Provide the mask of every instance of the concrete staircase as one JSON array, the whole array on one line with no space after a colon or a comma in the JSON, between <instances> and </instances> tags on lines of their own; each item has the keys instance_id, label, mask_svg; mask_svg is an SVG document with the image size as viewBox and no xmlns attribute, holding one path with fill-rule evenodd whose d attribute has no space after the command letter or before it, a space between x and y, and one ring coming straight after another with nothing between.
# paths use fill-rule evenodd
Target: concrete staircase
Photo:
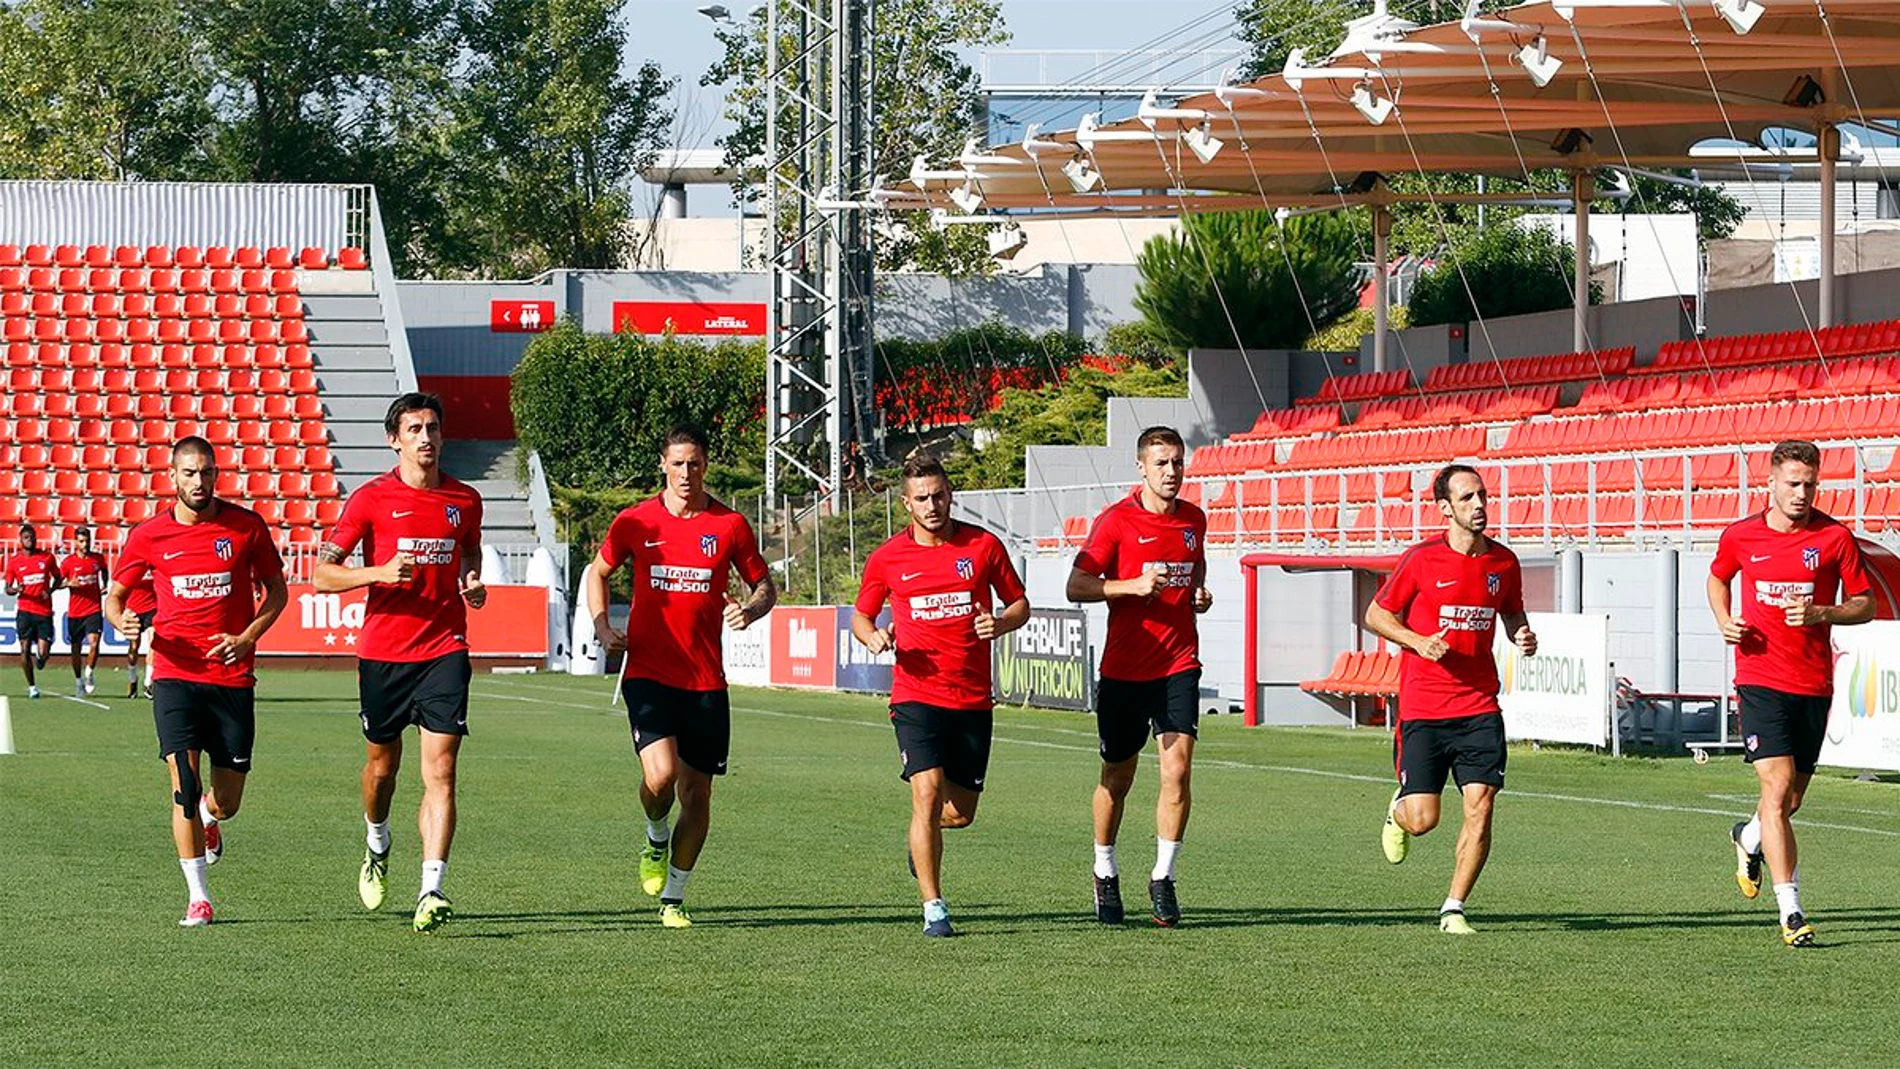
<instances>
[{"instance_id":1,"label":"concrete staircase","mask_svg":"<svg viewBox=\"0 0 1900 1069\"><path fill-rule=\"evenodd\" d=\"M395 464L382 424L388 405L402 391L390 346L381 294L373 292L305 294L304 300L319 391L332 440L331 453L340 483L346 494ZM538 542L529 504L529 492L517 475L521 467L514 442L456 441L451 413L444 453L444 471L471 484L485 498L484 541L495 545L526 545Z\"/></svg>"}]
</instances>

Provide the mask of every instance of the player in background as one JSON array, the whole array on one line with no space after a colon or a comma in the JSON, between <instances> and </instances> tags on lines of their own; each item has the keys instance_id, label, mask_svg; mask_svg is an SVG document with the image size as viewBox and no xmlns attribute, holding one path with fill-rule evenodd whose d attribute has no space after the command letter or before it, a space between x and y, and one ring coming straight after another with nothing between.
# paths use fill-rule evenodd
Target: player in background
<instances>
[{"instance_id":1,"label":"player in background","mask_svg":"<svg viewBox=\"0 0 1900 1069\"><path fill-rule=\"evenodd\" d=\"M618 514L583 580L583 610L592 613L597 637L608 651L626 650L621 687L643 776L639 793L646 820L647 842L638 859L642 891L660 897L660 923L671 929L691 926L683 896L708 834L713 781L728 770L730 712L721 645L721 626L741 631L765 616L776 602L777 592L747 519L711 497L703 487L710 451L704 433L683 426L667 433L659 457L663 492ZM631 571L633 592L626 635L612 628L608 614L610 576L623 565ZM734 568L751 591L743 602L728 595L729 574ZM680 809L676 827L667 823L676 800Z\"/></svg>"},{"instance_id":2,"label":"player in background","mask_svg":"<svg viewBox=\"0 0 1900 1069\"><path fill-rule=\"evenodd\" d=\"M126 608L138 617L141 626L139 635L134 638L127 638L128 699L135 699L141 695L141 660L143 659L143 687L148 696L152 680L149 654L153 639L153 629L157 600L150 583L146 581L131 586L126 599Z\"/></svg>"},{"instance_id":3,"label":"player in background","mask_svg":"<svg viewBox=\"0 0 1900 1069\"><path fill-rule=\"evenodd\" d=\"M77 549L59 562L61 584L68 589L67 632L77 697L91 695L95 690L95 671L102 643L104 629L101 598L107 575L105 558L93 550L91 530L81 527L76 533Z\"/></svg>"},{"instance_id":4,"label":"player in background","mask_svg":"<svg viewBox=\"0 0 1900 1069\"><path fill-rule=\"evenodd\" d=\"M1816 936L1802 909L1798 889L1798 854L1790 817L1801 805L1822 749L1833 691L1832 626L1865 623L1876 611L1859 547L1851 530L1814 508L1822 456L1814 443L1796 440L1780 442L1771 453L1769 506L1723 531L1707 582L1707 597L1723 639L1735 647L1735 676L1745 757L1758 777L1759 803L1751 820L1735 824L1730 834L1737 856L1736 882L1746 898L1758 896L1764 856L1772 878L1785 946L1812 946ZM1740 575L1741 612L1733 611L1730 583Z\"/></svg>"},{"instance_id":5,"label":"player in background","mask_svg":"<svg viewBox=\"0 0 1900 1069\"><path fill-rule=\"evenodd\" d=\"M1456 935L1473 934L1464 906L1488 858L1495 798L1504 781L1506 746L1493 639L1500 621L1523 657L1536 655L1537 641L1524 612L1520 566L1514 552L1486 536L1488 496L1480 476L1471 467L1457 463L1441 469L1433 481L1433 496L1447 522L1446 532L1408 548L1366 612L1365 627L1403 649L1394 755L1399 785L1388 809L1380 843L1389 863L1403 862L1412 837L1430 832L1440 821L1440 798L1449 773L1463 797L1464 814L1449 893L1439 912L1439 930Z\"/></svg>"},{"instance_id":6,"label":"player in background","mask_svg":"<svg viewBox=\"0 0 1900 1069\"><path fill-rule=\"evenodd\" d=\"M851 623L853 637L875 655L895 649L891 715L912 800L908 839L911 862L923 901L924 935L940 938L955 935L940 883L943 829L967 827L973 822L986 775L993 721L991 642L1026 623L1031 613L1023 585L999 538L985 529L950 518L951 486L941 463L932 456L911 457L903 467L903 499L912 522L868 556ZM892 626L880 629L875 622L888 597L894 610Z\"/></svg>"},{"instance_id":7,"label":"player in background","mask_svg":"<svg viewBox=\"0 0 1900 1069\"><path fill-rule=\"evenodd\" d=\"M366 611L358 645L360 720L367 747L360 785L366 832L365 854L359 870L359 897L366 909L379 910L385 899L391 836L388 819L402 759L404 731L417 726L423 788L417 819L422 861L420 886L412 924L416 932L433 931L452 917L453 907L443 888L457 818L456 777L460 744L466 735L471 668L467 638L467 608L482 608L487 594L480 579L482 499L474 489L440 471L444 410L434 395L408 392L391 402L384 421L387 440L397 459L396 467L355 489L321 548L313 579L318 592L339 593L368 587ZM360 544L365 564L359 568L342 563Z\"/></svg>"},{"instance_id":8,"label":"player in background","mask_svg":"<svg viewBox=\"0 0 1900 1069\"><path fill-rule=\"evenodd\" d=\"M59 570L53 555L38 548L36 528L23 524L18 531L20 549L9 558L5 574L5 592L16 598L15 627L20 649L21 662L28 686L28 698L41 697L35 670L44 668L54 636L52 594L60 586Z\"/></svg>"},{"instance_id":9,"label":"player in background","mask_svg":"<svg viewBox=\"0 0 1900 1069\"><path fill-rule=\"evenodd\" d=\"M1198 734L1201 667L1196 616L1212 607L1212 596L1206 585L1206 515L1194 504L1178 499L1184 476L1185 444L1174 428L1157 426L1145 429L1137 440L1137 466L1142 481L1130 494L1098 514L1067 581L1066 596L1073 602L1108 602L1109 620L1095 700L1102 770L1093 797L1095 915L1100 922L1118 926L1124 918L1115 848L1127 798L1134 782L1140 753L1153 730L1161 780L1156 806L1157 854L1149 885L1153 922L1171 928L1182 919L1175 885L1175 867L1190 814L1192 757Z\"/></svg>"},{"instance_id":10,"label":"player in background","mask_svg":"<svg viewBox=\"0 0 1900 1069\"><path fill-rule=\"evenodd\" d=\"M138 615L126 607L130 587L149 581L158 599L153 647L153 709L160 754L169 767L173 793L172 829L190 900L181 926L198 927L212 923L213 912L206 885L206 867L222 853L221 823L237 814L254 754L255 645L282 612L288 598L281 559L264 522L253 512L213 496L218 474L212 446L202 438L186 437L174 445L171 459L176 495L174 506L133 529L122 548L103 607L132 644L142 631Z\"/></svg>"}]
</instances>

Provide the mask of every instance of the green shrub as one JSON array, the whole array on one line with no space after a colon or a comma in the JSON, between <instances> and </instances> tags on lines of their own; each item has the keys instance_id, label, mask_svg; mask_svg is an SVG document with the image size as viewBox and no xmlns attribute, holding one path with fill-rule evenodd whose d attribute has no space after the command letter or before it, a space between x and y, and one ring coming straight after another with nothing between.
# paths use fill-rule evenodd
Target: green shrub
<instances>
[{"instance_id":1,"label":"green shrub","mask_svg":"<svg viewBox=\"0 0 1900 1069\"><path fill-rule=\"evenodd\" d=\"M1152 332L1173 347L1297 349L1315 330L1327 327L1356 308L1363 274L1356 265L1360 222L1354 214L1332 213L1295 217L1280 225L1269 211L1254 210L1184 215L1180 232L1151 238L1138 255L1139 282L1135 302Z\"/></svg>"},{"instance_id":2,"label":"green shrub","mask_svg":"<svg viewBox=\"0 0 1900 1069\"><path fill-rule=\"evenodd\" d=\"M1463 324L1473 320L1550 311L1573 306L1571 246L1546 231L1507 225L1492 226L1453 248L1434 270L1421 276L1410 297L1409 307L1412 325ZM1590 297L1592 304L1601 300L1600 287L1592 283Z\"/></svg>"}]
</instances>

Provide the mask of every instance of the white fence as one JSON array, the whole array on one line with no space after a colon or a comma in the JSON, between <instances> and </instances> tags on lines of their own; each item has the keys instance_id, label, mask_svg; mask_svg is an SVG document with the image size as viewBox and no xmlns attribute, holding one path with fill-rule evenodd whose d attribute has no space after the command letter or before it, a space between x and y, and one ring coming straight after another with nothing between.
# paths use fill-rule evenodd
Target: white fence
<instances>
[{"instance_id":1,"label":"white fence","mask_svg":"<svg viewBox=\"0 0 1900 1069\"><path fill-rule=\"evenodd\" d=\"M141 182L0 181L0 242L57 244L285 246L294 249L312 245L333 252L344 245L367 249L370 187L363 185L316 185Z\"/></svg>"}]
</instances>

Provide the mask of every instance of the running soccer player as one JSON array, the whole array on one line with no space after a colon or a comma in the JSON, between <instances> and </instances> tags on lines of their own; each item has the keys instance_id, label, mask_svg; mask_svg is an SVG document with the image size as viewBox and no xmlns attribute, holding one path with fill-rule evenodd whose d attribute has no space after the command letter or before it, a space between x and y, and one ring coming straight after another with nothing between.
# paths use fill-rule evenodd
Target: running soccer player
<instances>
[{"instance_id":1,"label":"running soccer player","mask_svg":"<svg viewBox=\"0 0 1900 1069\"><path fill-rule=\"evenodd\" d=\"M417 818L422 857L421 883L412 926L416 932L431 932L451 918L454 908L442 889L456 824L456 765L467 722L471 667L466 636L468 607L481 608L487 595L480 578L482 499L474 489L440 471L444 415L440 401L431 394L407 393L390 404L383 424L398 466L355 489L321 548L313 579L318 592L337 593L368 587L367 606L358 647L360 716L367 752L360 788L368 841L359 871L359 897L366 909L379 910L384 901L391 840L388 819L401 762L404 730L413 723L418 728L424 789ZM360 543L365 565L352 568L342 562Z\"/></svg>"},{"instance_id":2,"label":"running soccer player","mask_svg":"<svg viewBox=\"0 0 1900 1069\"><path fill-rule=\"evenodd\" d=\"M15 628L19 643L22 667L27 681L29 698L39 698L42 694L37 684L36 669L44 669L54 636L52 594L60 586L60 572L52 555L38 549L36 529L23 524L19 530L20 549L9 559L5 575L5 593L16 597Z\"/></svg>"},{"instance_id":3,"label":"running soccer player","mask_svg":"<svg viewBox=\"0 0 1900 1069\"><path fill-rule=\"evenodd\" d=\"M126 596L126 609L138 617L141 629L137 635L126 637L127 645L128 699L137 699L141 692L141 658L145 661L143 668L143 687L148 697L151 683L151 667L149 653L153 639L153 626L157 604L156 597L149 580L133 585Z\"/></svg>"},{"instance_id":4,"label":"running soccer player","mask_svg":"<svg viewBox=\"0 0 1900 1069\"><path fill-rule=\"evenodd\" d=\"M91 530L82 528L76 532L77 549L59 562L60 582L68 589L67 632L77 697L91 695L95 690L94 674L100 651L104 631L101 597L106 568L105 558L93 550Z\"/></svg>"},{"instance_id":5,"label":"running soccer player","mask_svg":"<svg viewBox=\"0 0 1900 1069\"><path fill-rule=\"evenodd\" d=\"M741 631L767 615L778 594L747 519L709 496L704 487L710 447L702 431L681 427L667 433L659 458L664 487L660 494L617 515L583 582L585 605L593 614L596 635L607 650L627 652L620 686L642 772L640 799L646 816L647 843L638 860L642 891L660 897L660 922L669 929L691 926L683 896L708 834L713 780L727 771L730 716L720 636L721 625ZM633 574L633 593L627 634L623 635L608 622L609 577L624 564ZM744 603L728 595L729 572L735 568L750 591ZM668 819L676 799L681 809L676 826L669 828Z\"/></svg>"},{"instance_id":6,"label":"running soccer player","mask_svg":"<svg viewBox=\"0 0 1900 1069\"><path fill-rule=\"evenodd\" d=\"M255 513L213 495L218 473L211 445L195 435L174 444L171 460L177 499L173 507L133 529L121 551L103 607L133 644L142 633L138 615L126 607L129 589L149 581L157 597L152 694L160 756L169 766L173 793L172 830L188 889L189 905L181 926L198 927L212 923L213 911L206 887L206 867L222 853L220 824L237 814L252 761L254 734L255 645L282 612L288 598L282 563L267 526Z\"/></svg>"},{"instance_id":7,"label":"running soccer player","mask_svg":"<svg viewBox=\"0 0 1900 1069\"><path fill-rule=\"evenodd\" d=\"M1366 611L1365 627L1403 649L1393 755L1399 784L1385 818L1381 845L1389 863L1404 861L1411 837L1426 834L1440 822L1440 797L1449 772L1463 796L1464 821L1457 842L1454 873L1438 919L1440 931L1458 935L1473 934L1464 907L1489 855L1495 796L1503 786L1506 761L1505 729L1498 698L1500 683L1492 646L1499 621L1523 656L1535 655L1538 641L1524 614L1520 566L1514 552L1486 536L1488 496L1480 476L1469 466L1454 463L1437 472L1432 493L1448 523L1446 533L1414 545L1405 553Z\"/></svg>"},{"instance_id":8,"label":"running soccer player","mask_svg":"<svg viewBox=\"0 0 1900 1069\"><path fill-rule=\"evenodd\" d=\"M1745 898L1758 896L1764 856L1772 878L1785 946L1812 946L1816 936L1802 909L1798 892L1798 854L1790 817L1800 807L1822 749L1833 689L1832 626L1865 623L1875 610L1859 547L1851 530L1814 508L1821 457L1814 443L1796 440L1780 442L1771 453L1769 507L1728 527L1722 534L1706 586L1713 617L1726 642L1735 646L1735 675L1746 761L1752 765L1759 784L1759 805L1749 821L1735 824L1729 833L1737 855L1736 881ZM1740 575L1740 614L1732 610L1730 582Z\"/></svg>"},{"instance_id":9,"label":"running soccer player","mask_svg":"<svg viewBox=\"0 0 1900 1069\"><path fill-rule=\"evenodd\" d=\"M1097 516L1067 581L1066 593L1071 602L1108 602L1109 621L1095 700L1101 768L1093 799L1095 916L1102 923L1119 926L1124 918L1115 845L1141 752L1152 730L1156 742L1161 781L1156 807L1157 854L1149 885L1153 922L1171 928L1182 919L1175 886L1175 868L1191 808L1191 767L1198 731L1201 668L1196 615L1208 611L1214 599L1206 586L1206 516L1196 505L1178 498L1184 475L1185 445L1176 429L1159 425L1145 429L1136 442L1141 485Z\"/></svg>"},{"instance_id":10,"label":"running soccer player","mask_svg":"<svg viewBox=\"0 0 1900 1069\"><path fill-rule=\"evenodd\" d=\"M904 505L913 522L868 556L850 627L856 640L874 654L896 650L890 710L902 761L901 778L910 784L912 802L908 841L911 862L923 901L924 934L935 938L956 935L940 885L943 828L965 828L973 822L985 779L991 743L993 717L991 641L1024 625L1031 613L1024 586L998 537L986 530L950 518L951 486L941 463L932 456L916 456L903 466ZM875 622L888 597L893 607L893 624L880 629Z\"/></svg>"}]
</instances>

